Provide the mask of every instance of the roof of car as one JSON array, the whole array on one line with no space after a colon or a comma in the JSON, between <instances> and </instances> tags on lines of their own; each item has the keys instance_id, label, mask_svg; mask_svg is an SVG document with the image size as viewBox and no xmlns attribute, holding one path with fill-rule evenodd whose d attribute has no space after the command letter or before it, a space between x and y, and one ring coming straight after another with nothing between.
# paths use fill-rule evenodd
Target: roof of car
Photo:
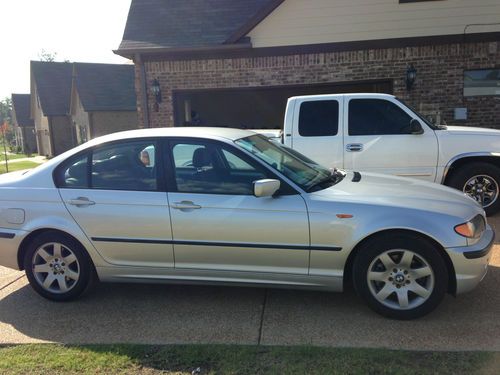
<instances>
[{"instance_id":1,"label":"roof of car","mask_svg":"<svg viewBox=\"0 0 500 375\"><path fill-rule=\"evenodd\" d=\"M189 137L212 138L225 138L229 140L234 140L256 134L254 132L246 130L230 128L216 127L172 127L170 128L155 128L132 130L115 133L96 138L88 143L93 143L98 144L115 140L135 138L156 137Z\"/></svg>"},{"instance_id":2,"label":"roof of car","mask_svg":"<svg viewBox=\"0 0 500 375\"><path fill-rule=\"evenodd\" d=\"M324 98L332 98L345 96L349 96L363 98L363 97L368 98L394 98L394 95L382 93L341 93L337 94L331 94L311 95L307 95L290 97L289 100L296 99L303 99Z\"/></svg>"}]
</instances>

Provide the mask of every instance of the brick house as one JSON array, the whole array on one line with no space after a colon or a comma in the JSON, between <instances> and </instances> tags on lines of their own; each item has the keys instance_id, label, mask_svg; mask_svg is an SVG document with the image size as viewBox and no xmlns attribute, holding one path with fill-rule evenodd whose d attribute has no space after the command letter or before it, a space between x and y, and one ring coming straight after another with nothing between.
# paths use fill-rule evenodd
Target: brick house
<instances>
[{"instance_id":1,"label":"brick house","mask_svg":"<svg viewBox=\"0 0 500 375\"><path fill-rule=\"evenodd\" d=\"M34 122L31 117L30 104L31 103L30 94L12 94L12 120L14 128L16 141L16 145L21 148L21 152L29 154L37 152L37 147Z\"/></svg>"},{"instance_id":2,"label":"brick house","mask_svg":"<svg viewBox=\"0 0 500 375\"><path fill-rule=\"evenodd\" d=\"M35 126L38 154L52 157L70 149L76 145L75 135L72 129L69 113L71 87L72 83L72 73L73 67L71 63L59 62L49 62L31 61L30 69L31 71L31 117L34 121Z\"/></svg>"},{"instance_id":3,"label":"brick house","mask_svg":"<svg viewBox=\"0 0 500 375\"><path fill-rule=\"evenodd\" d=\"M87 63L73 63L73 77L70 108L71 122L75 130L76 138L76 143L80 144L95 137L119 131L133 129L138 127L135 86L134 65L101 64Z\"/></svg>"},{"instance_id":4,"label":"brick house","mask_svg":"<svg viewBox=\"0 0 500 375\"><path fill-rule=\"evenodd\" d=\"M500 42L500 2L489 0L350 0L216 0L208 2L204 0L132 0L122 42L115 53L131 59L135 62L137 102L141 126L152 127L194 125L212 125L257 128L277 128L281 126L287 98L293 95L350 92L386 92L395 94L437 122L500 128ZM407 76L412 67L416 70L416 80L411 88L407 88ZM161 95L153 89L159 85Z\"/></svg>"}]
</instances>

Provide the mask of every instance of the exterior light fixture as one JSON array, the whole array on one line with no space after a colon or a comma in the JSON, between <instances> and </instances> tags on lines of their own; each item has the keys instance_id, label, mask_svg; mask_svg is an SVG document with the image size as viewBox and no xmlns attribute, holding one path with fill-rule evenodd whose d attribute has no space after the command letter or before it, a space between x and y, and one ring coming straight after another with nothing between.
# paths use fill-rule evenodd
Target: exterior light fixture
<instances>
[{"instance_id":1,"label":"exterior light fixture","mask_svg":"<svg viewBox=\"0 0 500 375\"><path fill-rule=\"evenodd\" d=\"M417 72L413 65L409 65L407 68L406 75L406 87L408 91L411 90L415 82L416 78Z\"/></svg>"},{"instance_id":2,"label":"exterior light fixture","mask_svg":"<svg viewBox=\"0 0 500 375\"><path fill-rule=\"evenodd\" d=\"M159 110L159 105L162 101L162 96L160 84L158 80L159 79L154 79L151 86L151 91L155 97L155 103L154 108L157 113Z\"/></svg>"}]
</instances>

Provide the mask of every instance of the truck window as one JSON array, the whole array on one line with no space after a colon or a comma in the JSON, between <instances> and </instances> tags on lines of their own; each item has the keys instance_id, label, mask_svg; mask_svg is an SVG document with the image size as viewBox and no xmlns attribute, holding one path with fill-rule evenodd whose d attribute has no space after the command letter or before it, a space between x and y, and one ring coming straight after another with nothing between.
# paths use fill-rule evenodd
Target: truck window
<instances>
[{"instance_id":1,"label":"truck window","mask_svg":"<svg viewBox=\"0 0 500 375\"><path fill-rule=\"evenodd\" d=\"M348 129L349 135L384 135L411 134L410 123L411 117L397 105L387 100L379 99L352 99L349 103L349 127Z\"/></svg>"},{"instance_id":2,"label":"truck window","mask_svg":"<svg viewBox=\"0 0 500 375\"><path fill-rule=\"evenodd\" d=\"M301 103L299 118L299 135L305 137L330 136L337 135L338 131L339 109L339 103L335 100L325 100L321 101L310 101Z\"/></svg>"}]
</instances>

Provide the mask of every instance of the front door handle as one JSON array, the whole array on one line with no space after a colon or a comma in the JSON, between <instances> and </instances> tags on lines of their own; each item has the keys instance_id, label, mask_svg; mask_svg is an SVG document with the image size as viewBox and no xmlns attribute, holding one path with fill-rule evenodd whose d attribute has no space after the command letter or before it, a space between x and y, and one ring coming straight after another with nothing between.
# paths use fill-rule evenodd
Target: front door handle
<instances>
[{"instance_id":1,"label":"front door handle","mask_svg":"<svg viewBox=\"0 0 500 375\"><path fill-rule=\"evenodd\" d=\"M176 202L170 205L170 207L174 209L185 210L197 209L201 209L201 205L197 205L190 201L182 201L180 202Z\"/></svg>"},{"instance_id":2,"label":"front door handle","mask_svg":"<svg viewBox=\"0 0 500 375\"><path fill-rule=\"evenodd\" d=\"M359 152L363 150L363 144L358 143L354 143L352 144L347 144L346 146L346 150L349 152Z\"/></svg>"},{"instance_id":3,"label":"front door handle","mask_svg":"<svg viewBox=\"0 0 500 375\"><path fill-rule=\"evenodd\" d=\"M82 207L86 206L95 205L95 202L88 199L89 198L83 197L79 197L77 198L68 200L67 204L73 205L78 207Z\"/></svg>"}]
</instances>

